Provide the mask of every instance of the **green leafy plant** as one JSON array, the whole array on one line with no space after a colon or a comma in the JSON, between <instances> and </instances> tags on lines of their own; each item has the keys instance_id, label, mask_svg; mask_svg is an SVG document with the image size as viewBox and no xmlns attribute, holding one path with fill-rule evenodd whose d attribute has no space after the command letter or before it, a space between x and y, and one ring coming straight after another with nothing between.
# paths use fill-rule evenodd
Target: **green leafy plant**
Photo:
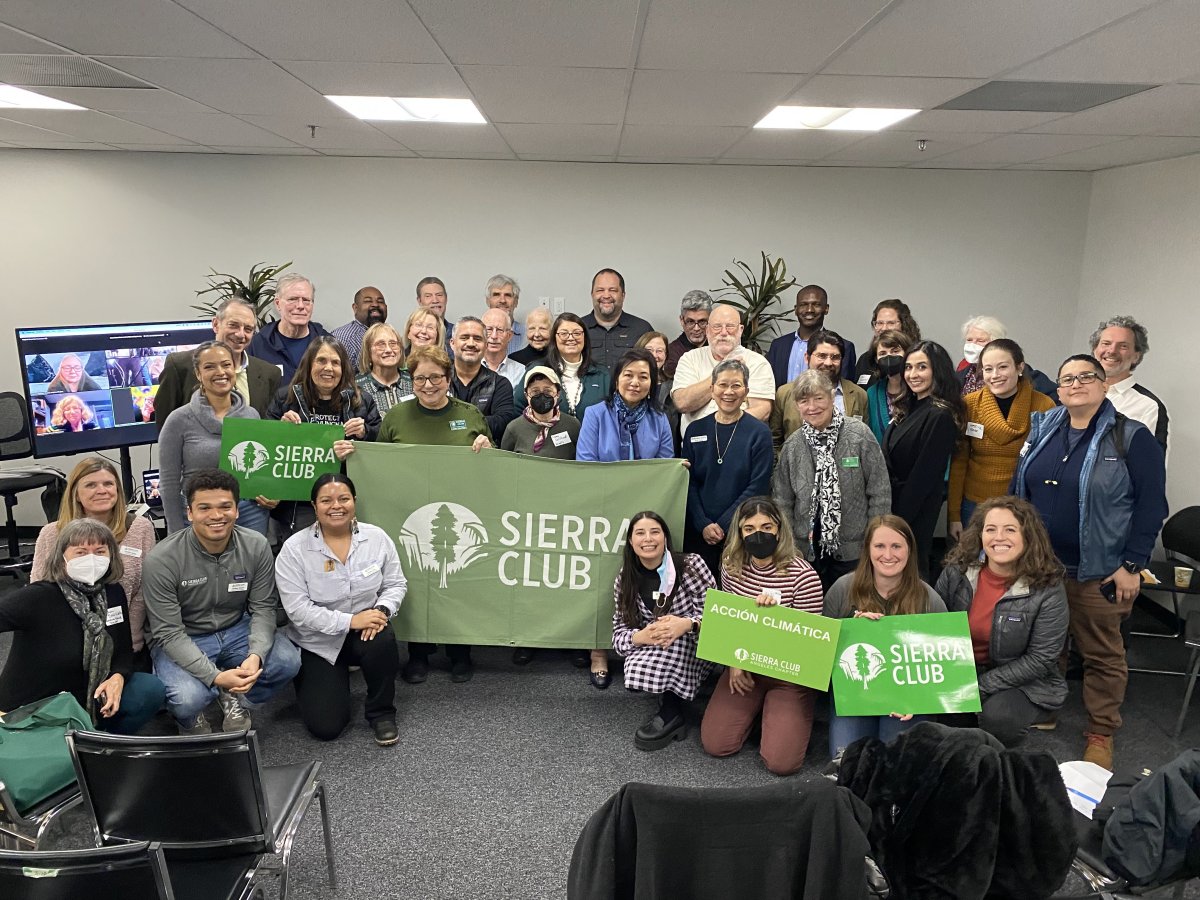
<instances>
[{"instance_id":1,"label":"green leafy plant","mask_svg":"<svg viewBox=\"0 0 1200 900\"><path fill-rule=\"evenodd\" d=\"M212 293L216 297L191 307L209 316L214 315L219 304L228 296L235 295L243 297L253 304L260 327L274 318L275 283L279 274L291 265L290 261L281 265L271 266L265 263L258 263L252 267L245 281L236 276L211 269L206 279L209 287L195 292L199 298Z\"/></svg>"},{"instance_id":2,"label":"green leafy plant","mask_svg":"<svg viewBox=\"0 0 1200 900\"><path fill-rule=\"evenodd\" d=\"M765 251L761 251L762 262L761 270L757 275L746 262L734 259L737 271L726 269L721 287L714 289L723 295L720 300L741 310L745 326L742 341L744 346L764 353L763 342L772 336L774 322L791 316L791 311L779 305L783 291L798 284L796 279L787 276L786 264L782 257L772 260Z\"/></svg>"}]
</instances>

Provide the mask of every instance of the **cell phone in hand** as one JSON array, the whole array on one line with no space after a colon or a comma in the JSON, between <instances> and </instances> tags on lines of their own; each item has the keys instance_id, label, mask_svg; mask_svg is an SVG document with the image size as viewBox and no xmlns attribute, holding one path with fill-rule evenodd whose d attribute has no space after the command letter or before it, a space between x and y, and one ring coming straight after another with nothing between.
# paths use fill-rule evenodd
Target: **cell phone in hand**
<instances>
[{"instance_id":1,"label":"cell phone in hand","mask_svg":"<svg viewBox=\"0 0 1200 900\"><path fill-rule=\"evenodd\" d=\"M1099 588L1102 595L1109 602L1115 604L1117 601L1117 586L1115 580L1111 580L1101 584Z\"/></svg>"}]
</instances>

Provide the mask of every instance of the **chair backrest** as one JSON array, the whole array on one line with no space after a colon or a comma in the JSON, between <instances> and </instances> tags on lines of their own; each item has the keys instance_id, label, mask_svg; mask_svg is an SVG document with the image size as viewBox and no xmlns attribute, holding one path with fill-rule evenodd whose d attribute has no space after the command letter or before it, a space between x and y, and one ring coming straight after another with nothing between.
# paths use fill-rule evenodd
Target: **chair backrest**
<instances>
[{"instance_id":1,"label":"chair backrest","mask_svg":"<svg viewBox=\"0 0 1200 900\"><path fill-rule=\"evenodd\" d=\"M98 843L149 840L160 842L167 851L263 852L271 846L273 837L263 784L255 731L191 736L146 737L113 735L88 731L73 731L67 737L85 806L93 817Z\"/></svg>"},{"instance_id":2,"label":"chair backrest","mask_svg":"<svg viewBox=\"0 0 1200 900\"><path fill-rule=\"evenodd\" d=\"M174 896L168 875L162 849L158 844L140 842L108 848L62 851L0 851L0 897L24 900L172 900Z\"/></svg>"},{"instance_id":3,"label":"chair backrest","mask_svg":"<svg viewBox=\"0 0 1200 900\"><path fill-rule=\"evenodd\" d=\"M1171 516L1163 526L1161 538L1164 549L1168 554L1182 555L1195 562L1200 562L1200 506L1189 506Z\"/></svg>"},{"instance_id":4,"label":"chair backrest","mask_svg":"<svg viewBox=\"0 0 1200 900\"><path fill-rule=\"evenodd\" d=\"M29 412L23 395L15 392L0 392L0 460L27 458L33 455L32 437Z\"/></svg>"}]
</instances>

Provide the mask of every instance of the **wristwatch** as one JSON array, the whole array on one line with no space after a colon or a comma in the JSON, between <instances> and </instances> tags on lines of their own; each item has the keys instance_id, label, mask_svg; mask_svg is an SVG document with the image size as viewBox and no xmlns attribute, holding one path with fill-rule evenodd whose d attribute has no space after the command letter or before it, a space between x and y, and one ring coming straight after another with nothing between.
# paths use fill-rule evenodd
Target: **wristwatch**
<instances>
[{"instance_id":1,"label":"wristwatch","mask_svg":"<svg viewBox=\"0 0 1200 900\"><path fill-rule=\"evenodd\" d=\"M1137 563L1126 560L1122 562L1122 567L1131 574L1137 575L1142 571L1143 566Z\"/></svg>"},{"instance_id":2,"label":"wristwatch","mask_svg":"<svg viewBox=\"0 0 1200 900\"><path fill-rule=\"evenodd\" d=\"M691 633L695 635L699 634L700 626L700 622L694 619L692 619Z\"/></svg>"},{"instance_id":3,"label":"wristwatch","mask_svg":"<svg viewBox=\"0 0 1200 900\"><path fill-rule=\"evenodd\" d=\"M382 612L390 621L391 615L390 609L383 605L377 605L372 608L376 611Z\"/></svg>"}]
</instances>

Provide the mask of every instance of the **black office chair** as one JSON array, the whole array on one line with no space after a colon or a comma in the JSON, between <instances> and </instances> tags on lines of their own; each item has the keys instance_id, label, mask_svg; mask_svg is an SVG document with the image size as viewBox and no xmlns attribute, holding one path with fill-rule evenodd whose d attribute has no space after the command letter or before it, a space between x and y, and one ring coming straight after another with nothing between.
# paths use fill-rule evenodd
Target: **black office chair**
<instances>
[{"instance_id":1,"label":"black office chair","mask_svg":"<svg viewBox=\"0 0 1200 900\"><path fill-rule=\"evenodd\" d=\"M245 871L237 873L227 866L229 877L216 878L216 868L208 861L168 865L159 843L135 842L114 847L46 852L0 851L0 896L10 900L203 900L233 900L237 898L262 898L262 891L249 885Z\"/></svg>"},{"instance_id":2,"label":"black office chair","mask_svg":"<svg viewBox=\"0 0 1200 900\"><path fill-rule=\"evenodd\" d=\"M1194 569L1200 566L1200 506L1190 506L1172 515L1163 526L1161 537L1165 557L1164 561L1152 561L1148 567L1161 584L1149 587L1154 590L1165 591L1171 593L1175 625L1175 632L1131 632L1137 636L1179 638L1184 618L1180 614L1180 595L1200 595L1200 579L1194 575L1191 584L1185 588L1176 587L1174 572L1175 566L1186 566Z\"/></svg>"},{"instance_id":3,"label":"black office chair","mask_svg":"<svg viewBox=\"0 0 1200 900\"><path fill-rule=\"evenodd\" d=\"M58 816L80 803L82 797L75 781L26 808L19 808L4 782L0 780L0 848L16 850L37 850L50 826Z\"/></svg>"},{"instance_id":4,"label":"black office chair","mask_svg":"<svg viewBox=\"0 0 1200 900\"><path fill-rule=\"evenodd\" d=\"M1071 864L1071 872L1086 884L1087 890L1083 893L1056 893L1051 900L1085 900L1089 898L1100 898L1104 900L1125 900L1145 896L1163 896L1173 888L1173 898L1183 898L1189 878L1185 876L1164 883L1142 886L1131 886L1126 879L1111 869L1103 859L1103 826L1075 811L1073 815L1073 823L1078 843L1076 855Z\"/></svg>"},{"instance_id":5,"label":"black office chair","mask_svg":"<svg viewBox=\"0 0 1200 900\"><path fill-rule=\"evenodd\" d=\"M335 863L323 781L319 777L320 761L268 767L262 767L255 731L244 732L191 736L140 737L78 731L66 735L86 807L93 820L98 846L123 841L155 840L162 843L172 869L178 861L253 855L252 877L266 871L280 878L280 898L286 898L292 847L299 827L314 798L319 798L330 888L336 887Z\"/></svg>"},{"instance_id":6,"label":"black office chair","mask_svg":"<svg viewBox=\"0 0 1200 900\"><path fill-rule=\"evenodd\" d=\"M20 493L41 488L43 492L43 508L48 520L57 515L57 501L47 501L47 495L60 497L65 479L61 472L47 468L27 471L0 471L0 495L5 500L8 558L0 560L0 573L20 578L20 572L28 573L32 564L32 555L21 555L14 510ZM14 392L0 392L0 461L29 458L33 454L32 433L29 416L24 396Z\"/></svg>"}]
</instances>

